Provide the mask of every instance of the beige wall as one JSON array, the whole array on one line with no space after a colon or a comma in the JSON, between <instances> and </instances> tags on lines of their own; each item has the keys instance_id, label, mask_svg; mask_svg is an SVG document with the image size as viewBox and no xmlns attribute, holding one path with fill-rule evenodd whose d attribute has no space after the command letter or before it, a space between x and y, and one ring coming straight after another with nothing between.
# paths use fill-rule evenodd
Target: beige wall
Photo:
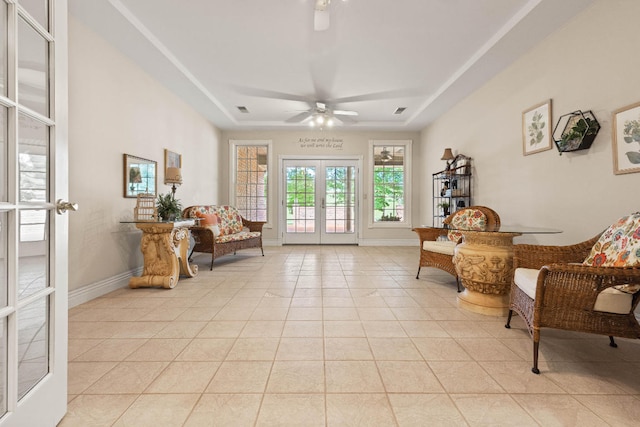
<instances>
[{"instance_id":1,"label":"beige wall","mask_svg":"<svg viewBox=\"0 0 640 427\"><path fill-rule=\"evenodd\" d=\"M494 208L501 216L503 223L555 227L565 231L560 235L520 237L517 241L536 241L544 243L574 243L593 236L621 216L640 209L640 174L614 175L611 142L612 110L640 101L640 55L636 54L640 41L636 18L640 15L640 2L633 0L600 0L565 26L550 36L486 85L453 108L422 132L422 148L419 161L424 167L418 179L424 183L431 179L431 173L442 168L443 162L439 160L445 147L474 158L474 202ZM591 149L559 155L554 144L552 150L526 156L522 154L521 112L547 99L552 99L554 125L560 115L579 109L592 110L602 127ZM419 211L423 222L430 222L431 190L421 193Z\"/></svg>"},{"instance_id":2,"label":"beige wall","mask_svg":"<svg viewBox=\"0 0 640 427\"><path fill-rule=\"evenodd\" d=\"M183 154L183 173L184 185L178 189L176 197L186 205L196 200L217 200L220 186L216 153L220 144L220 133L215 127L102 39L70 15L69 30L69 113L70 118L69 155L70 200L80 204L80 210L69 215L70 225L69 256L69 291L128 273L143 265L139 247L140 232L130 225L120 225L121 220L132 219L135 199L123 198L123 152L157 161L159 170L158 192L165 193L171 189L163 184L164 148Z\"/></svg>"},{"instance_id":3,"label":"beige wall","mask_svg":"<svg viewBox=\"0 0 640 427\"><path fill-rule=\"evenodd\" d=\"M363 167L361 189L365 198L363 204L371 203L371 178L369 147L369 140L413 140L413 159L420 154L419 133L415 132L362 132L338 130L332 131L317 131L299 132L290 131L252 132L226 131L222 133L221 158L229 159L229 140L272 140L272 148L270 170L271 176L279 177L278 168L278 157L297 155L301 157L314 156L312 157L361 156ZM415 240L416 236L411 230L411 225L398 229L368 228L369 210L360 208L360 216L362 233L359 237L361 244L378 244L380 239L390 239L389 242L402 243ZM270 221L273 228L264 230L264 238L271 242L279 241L280 232L277 219L278 189L276 185L271 185L269 191ZM417 196L421 190L421 186L417 179L418 175L418 164L412 170L413 180L412 197L412 218L419 217ZM226 161L221 170L220 180L224 183L223 188L227 189L229 180L229 165ZM223 189L224 201L228 202L228 191Z\"/></svg>"}]
</instances>

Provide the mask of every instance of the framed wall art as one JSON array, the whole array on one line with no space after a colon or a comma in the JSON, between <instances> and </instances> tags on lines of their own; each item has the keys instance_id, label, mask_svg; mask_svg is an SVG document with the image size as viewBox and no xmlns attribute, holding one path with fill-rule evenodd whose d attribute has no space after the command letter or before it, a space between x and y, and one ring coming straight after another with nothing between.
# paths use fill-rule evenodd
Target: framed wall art
<instances>
[{"instance_id":1,"label":"framed wall art","mask_svg":"<svg viewBox=\"0 0 640 427\"><path fill-rule=\"evenodd\" d=\"M124 197L129 198L136 198L140 194L149 194L156 195L157 181L157 162L124 153Z\"/></svg>"},{"instance_id":2,"label":"framed wall art","mask_svg":"<svg viewBox=\"0 0 640 427\"><path fill-rule=\"evenodd\" d=\"M551 98L526 110L522 114L523 155L528 155L552 149L551 138Z\"/></svg>"},{"instance_id":3,"label":"framed wall art","mask_svg":"<svg viewBox=\"0 0 640 427\"><path fill-rule=\"evenodd\" d=\"M180 154L164 149L165 157L165 165L164 184L181 184L182 182L181 170L182 166L182 157Z\"/></svg>"},{"instance_id":4,"label":"framed wall art","mask_svg":"<svg viewBox=\"0 0 640 427\"><path fill-rule=\"evenodd\" d=\"M623 107L613 112L612 141L614 172L616 174L623 174L640 172L640 102Z\"/></svg>"}]
</instances>

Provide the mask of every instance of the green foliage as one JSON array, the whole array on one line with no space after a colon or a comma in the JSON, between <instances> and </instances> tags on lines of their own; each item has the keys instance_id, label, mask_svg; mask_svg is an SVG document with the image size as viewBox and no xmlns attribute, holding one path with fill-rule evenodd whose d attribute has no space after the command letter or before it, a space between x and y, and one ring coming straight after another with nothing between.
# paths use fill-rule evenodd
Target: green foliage
<instances>
[{"instance_id":1,"label":"green foliage","mask_svg":"<svg viewBox=\"0 0 640 427\"><path fill-rule=\"evenodd\" d=\"M379 221L401 221L401 218L398 216L391 214L384 214L380 217Z\"/></svg>"},{"instance_id":2,"label":"green foliage","mask_svg":"<svg viewBox=\"0 0 640 427\"><path fill-rule=\"evenodd\" d=\"M543 130L547 123L543 120L543 116L541 112L537 112L533 115L531 124L528 126L529 140L529 145L534 145L540 143L544 137Z\"/></svg>"},{"instance_id":3,"label":"green foliage","mask_svg":"<svg viewBox=\"0 0 640 427\"><path fill-rule=\"evenodd\" d=\"M159 195L157 200L156 205L158 211L158 215L164 220L169 220L176 219L180 218L182 209L181 202L175 198L172 192L165 195Z\"/></svg>"},{"instance_id":4,"label":"green foliage","mask_svg":"<svg viewBox=\"0 0 640 427\"><path fill-rule=\"evenodd\" d=\"M404 204L404 170L402 166L376 166L374 169L374 209L383 215L377 221L390 221L390 219L381 219L395 217L399 219L393 221L401 220L391 212L395 212L395 207Z\"/></svg>"},{"instance_id":5,"label":"green foliage","mask_svg":"<svg viewBox=\"0 0 640 427\"><path fill-rule=\"evenodd\" d=\"M637 142L640 143L640 120L629 120L624 123L624 141L627 143ZM640 164L640 151L632 151L624 153L632 164Z\"/></svg>"},{"instance_id":6,"label":"green foliage","mask_svg":"<svg viewBox=\"0 0 640 427\"><path fill-rule=\"evenodd\" d=\"M597 122L589 118L579 118L575 123L567 132L563 133L562 138L562 142L566 145L573 141L577 139L581 139L588 135L592 135L598 130Z\"/></svg>"}]
</instances>

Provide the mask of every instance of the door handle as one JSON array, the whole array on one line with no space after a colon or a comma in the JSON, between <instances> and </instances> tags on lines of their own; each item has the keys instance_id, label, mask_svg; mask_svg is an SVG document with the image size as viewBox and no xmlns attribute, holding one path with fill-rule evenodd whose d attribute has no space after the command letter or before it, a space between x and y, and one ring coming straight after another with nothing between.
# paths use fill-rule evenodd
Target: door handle
<instances>
[{"instance_id":1,"label":"door handle","mask_svg":"<svg viewBox=\"0 0 640 427\"><path fill-rule=\"evenodd\" d=\"M321 201L321 208L324 209L325 209L325 198L322 198Z\"/></svg>"},{"instance_id":2,"label":"door handle","mask_svg":"<svg viewBox=\"0 0 640 427\"><path fill-rule=\"evenodd\" d=\"M79 207L77 203L73 203L66 201L62 199L58 199L56 202L56 213L60 215L61 214L65 213L69 210L72 211L77 211Z\"/></svg>"}]
</instances>

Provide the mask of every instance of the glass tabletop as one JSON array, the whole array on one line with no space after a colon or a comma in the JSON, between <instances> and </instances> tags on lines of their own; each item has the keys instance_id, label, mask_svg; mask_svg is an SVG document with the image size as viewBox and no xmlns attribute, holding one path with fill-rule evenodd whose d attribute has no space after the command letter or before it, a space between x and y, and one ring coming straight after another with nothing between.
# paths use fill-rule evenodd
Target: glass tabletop
<instances>
[{"instance_id":1,"label":"glass tabletop","mask_svg":"<svg viewBox=\"0 0 640 427\"><path fill-rule=\"evenodd\" d=\"M499 224L501 225L486 228L482 230L458 230L463 232L466 231L488 232L507 233L532 234L553 234L562 233L562 230L552 228L544 227L528 226L516 224ZM448 231L452 229L447 227L440 227L424 225L422 228L431 228L444 230Z\"/></svg>"}]
</instances>

